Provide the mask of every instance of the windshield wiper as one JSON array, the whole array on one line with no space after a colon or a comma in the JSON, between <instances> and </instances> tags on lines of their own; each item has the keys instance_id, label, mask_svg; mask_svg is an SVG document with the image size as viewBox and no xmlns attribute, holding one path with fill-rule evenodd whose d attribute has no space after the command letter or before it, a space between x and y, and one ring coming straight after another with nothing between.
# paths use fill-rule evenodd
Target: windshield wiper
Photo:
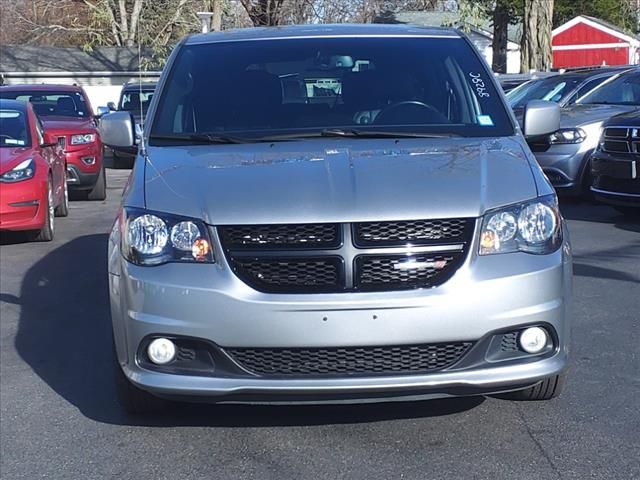
<instances>
[{"instance_id":1,"label":"windshield wiper","mask_svg":"<svg viewBox=\"0 0 640 480\"><path fill-rule=\"evenodd\" d=\"M149 140L163 140L172 142L176 142L188 144L236 144L251 143L257 141L252 139L248 138L234 136L205 133L193 133L195 134L181 135L151 135Z\"/></svg>"},{"instance_id":2,"label":"windshield wiper","mask_svg":"<svg viewBox=\"0 0 640 480\"><path fill-rule=\"evenodd\" d=\"M331 128L327 128L317 131L303 132L299 132L268 137L261 137L259 141L280 141L296 139L324 137L361 138L451 138L459 135L448 133L444 134L415 132L404 132L384 131L353 129Z\"/></svg>"}]
</instances>

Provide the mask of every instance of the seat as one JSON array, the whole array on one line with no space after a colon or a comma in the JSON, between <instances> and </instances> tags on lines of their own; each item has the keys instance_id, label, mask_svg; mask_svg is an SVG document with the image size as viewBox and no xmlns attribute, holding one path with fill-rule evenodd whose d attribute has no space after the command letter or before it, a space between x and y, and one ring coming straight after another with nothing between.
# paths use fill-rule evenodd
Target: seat
<instances>
[{"instance_id":1,"label":"seat","mask_svg":"<svg viewBox=\"0 0 640 480\"><path fill-rule=\"evenodd\" d=\"M56 105L55 114L61 116L76 116L77 111L76 106L74 101L71 97L65 96L57 99Z\"/></svg>"}]
</instances>

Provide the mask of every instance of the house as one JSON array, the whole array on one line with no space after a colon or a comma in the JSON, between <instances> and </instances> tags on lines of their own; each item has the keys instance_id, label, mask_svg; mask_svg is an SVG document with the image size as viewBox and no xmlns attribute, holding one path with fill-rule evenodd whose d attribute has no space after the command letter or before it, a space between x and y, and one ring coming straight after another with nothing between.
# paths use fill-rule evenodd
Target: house
<instances>
[{"instance_id":1,"label":"house","mask_svg":"<svg viewBox=\"0 0 640 480\"><path fill-rule=\"evenodd\" d=\"M141 50L142 69L139 68L138 48L116 47L97 47L89 51L79 48L40 47L30 46L12 46L2 45L0 49L0 72L4 84L29 84L40 83L63 84L78 84L84 88L94 109L110 101L117 102L123 84L141 77L146 80L157 80L160 74L160 68L150 48Z\"/></svg>"},{"instance_id":2,"label":"house","mask_svg":"<svg viewBox=\"0 0 640 480\"><path fill-rule=\"evenodd\" d=\"M493 40L493 28L489 20L477 25L469 23L456 12L440 11L407 11L393 14L388 18L382 19L386 23L402 23L433 27L452 26L464 30L471 41L483 56L491 67L493 56L492 44ZM507 59L507 73L520 73L520 47L521 25L510 25L508 30Z\"/></svg>"},{"instance_id":3,"label":"house","mask_svg":"<svg viewBox=\"0 0 640 480\"><path fill-rule=\"evenodd\" d=\"M596 18L587 16L578 16L553 30L552 35L553 68L562 68L586 66L636 64L640 63L640 39L631 35L620 28Z\"/></svg>"}]
</instances>

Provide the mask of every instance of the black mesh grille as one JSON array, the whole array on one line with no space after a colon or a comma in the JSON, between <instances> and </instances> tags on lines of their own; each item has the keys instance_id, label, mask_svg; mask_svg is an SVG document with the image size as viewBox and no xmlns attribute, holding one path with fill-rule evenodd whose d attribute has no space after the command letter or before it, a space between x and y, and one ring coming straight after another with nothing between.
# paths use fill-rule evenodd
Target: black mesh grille
<instances>
[{"instance_id":1,"label":"black mesh grille","mask_svg":"<svg viewBox=\"0 0 640 480\"><path fill-rule=\"evenodd\" d=\"M519 351L517 340L518 332L510 332L502 335L501 344L501 350L506 352Z\"/></svg>"},{"instance_id":2,"label":"black mesh grille","mask_svg":"<svg viewBox=\"0 0 640 480\"><path fill-rule=\"evenodd\" d=\"M262 376L318 376L341 375L365 375L403 373L422 373L440 369L453 365L468 351L473 343L467 342L445 344L371 347L319 348L226 348L225 350L236 362L249 371Z\"/></svg>"},{"instance_id":3,"label":"black mesh grille","mask_svg":"<svg viewBox=\"0 0 640 480\"><path fill-rule=\"evenodd\" d=\"M359 246L396 245L404 245L408 243L415 245L425 245L446 242L459 242L466 241L472 228L472 221L468 219L439 219L435 220L421 220L386 222L371 222L354 224L354 243Z\"/></svg>"},{"instance_id":4,"label":"black mesh grille","mask_svg":"<svg viewBox=\"0 0 640 480\"><path fill-rule=\"evenodd\" d=\"M628 153L630 150L630 145L627 141L623 140L605 140L603 144L603 150L610 152L624 153Z\"/></svg>"},{"instance_id":5,"label":"black mesh grille","mask_svg":"<svg viewBox=\"0 0 640 480\"><path fill-rule=\"evenodd\" d=\"M600 175L595 179L594 184L596 188L619 193L640 194L640 178L634 179L628 179L614 178L604 175Z\"/></svg>"},{"instance_id":6,"label":"black mesh grille","mask_svg":"<svg viewBox=\"0 0 640 480\"><path fill-rule=\"evenodd\" d=\"M342 260L338 257L305 257L301 258L239 258L235 260L233 265L237 275L247 283L260 291L277 293L278 292L329 292L339 290L342 283Z\"/></svg>"},{"instance_id":7,"label":"black mesh grille","mask_svg":"<svg viewBox=\"0 0 640 480\"><path fill-rule=\"evenodd\" d=\"M446 281L459 265L460 261L463 257L459 252L449 254L429 254L408 256L404 255L369 256L360 256L356 258L356 287L362 290L392 290L418 288L427 288L436 286Z\"/></svg>"},{"instance_id":8,"label":"black mesh grille","mask_svg":"<svg viewBox=\"0 0 640 480\"><path fill-rule=\"evenodd\" d=\"M222 241L226 248L234 250L241 249L305 249L334 248L339 246L341 242L340 229L340 224L287 224L283 225L256 225L228 226L220 228Z\"/></svg>"},{"instance_id":9,"label":"black mesh grille","mask_svg":"<svg viewBox=\"0 0 640 480\"><path fill-rule=\"evenodd\" d=\"M254 289L267 293L327 293L353 291L378 291L433 287L441 284L451 276L463 261L472 237L475 221L471 219L438 219L386 222L374 222L351 224L301 224L224 226L217 228L229 264L238 277ZM408 243L413 247L431 246L442 251L425 254L399 254ZM394 254L387 254L382 249L395 247Z\"/></svg>"}]
</instances>

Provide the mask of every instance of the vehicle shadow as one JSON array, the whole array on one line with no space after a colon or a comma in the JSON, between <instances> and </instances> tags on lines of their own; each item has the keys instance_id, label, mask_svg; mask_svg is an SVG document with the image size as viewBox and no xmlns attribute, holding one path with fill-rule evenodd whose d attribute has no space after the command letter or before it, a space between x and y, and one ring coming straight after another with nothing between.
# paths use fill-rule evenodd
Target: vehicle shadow
<instances>
[{"instance_id":1,"label":"vehicle shadow","mask_svg":"<svg viewBox=\"0 0 640 480\"><path fill-rule=\"evenodd\" d=\"M0 246L9 245L14 244L27 243L29 240L25 232L17 231L16 232L12 231L0 231Z\"/></svg>"},{"instance_id":2,"label":"vehicle shadow","mask_svg":"<svg viewBox=\"0 0 640 480\"><path fill-rule=\"evenodd\" d=\"M109 424L163 426L222 426L233 427L256 426L340 424L447 415L468 410L480 405L484 400L480 397L410 402L355 405L294 406L174 404L167 412L152 417L135 417L126 415L117 403L113 377L112 331L109 312L106 258L107 234L97 234L77 238L50 252L31 267L24 277L19 298L1 298L5 301L22 305L15 347L20 356L47 385L91 419Z\"/></svg>"},{"instance_id":3,"label":"vehicle shadow","mask_svg":"<svg viewBox=\"0 0 640 480\"><path fill-rule=\"evenodd\" d=\"M614 225L617 229L634 232L640 232L640 217L632 217L623 215L610 206L580 199L572 198L560 198L560 208L564 217L568 220L574 220L586 222L605 223Z\"/></svg>"}]
</instances>

